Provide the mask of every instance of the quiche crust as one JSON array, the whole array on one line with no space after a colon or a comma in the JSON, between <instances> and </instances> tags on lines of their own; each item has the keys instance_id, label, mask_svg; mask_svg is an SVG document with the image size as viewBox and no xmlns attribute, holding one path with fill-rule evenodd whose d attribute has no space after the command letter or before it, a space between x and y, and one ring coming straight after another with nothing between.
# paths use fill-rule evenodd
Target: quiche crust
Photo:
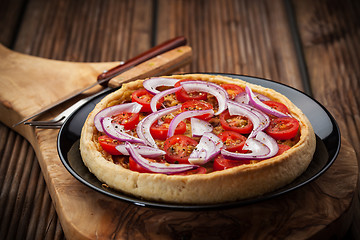
<instances>
[{"instance_id":1,"label":"quiche crust","mask_svg":"<svg viewBox=\"0 0 360 240\"><path fill-rule=\"evenodd\" d=\"M83 161L90 171L102 182L112 188L127 194L153 201L187 204L205 204L229 202L259 196L275 190L288 184L303 173L307 168L312 159L316 145L315 134L307 117L287 98L276 91L240 80L227 77L202 74L169 75L168 77L182 79L190 79L209 81L219 84L232 83L244 87L248 85L251 89L287 106L290 112L300 123L300 139L295 145L281 155L253 164L242 165L221 171L212 172L207 174L199 174L183 176L135 172L108 161L98 149L93 137L97 130L94 126L94 116L112 101L124 102L130 100L132 92L142 87L143 80L139 80L125 84L118 90L108 95L96 105L93 111L89 114L82 130L80 142L80 150Z\"/></svg>"}]
</instances>

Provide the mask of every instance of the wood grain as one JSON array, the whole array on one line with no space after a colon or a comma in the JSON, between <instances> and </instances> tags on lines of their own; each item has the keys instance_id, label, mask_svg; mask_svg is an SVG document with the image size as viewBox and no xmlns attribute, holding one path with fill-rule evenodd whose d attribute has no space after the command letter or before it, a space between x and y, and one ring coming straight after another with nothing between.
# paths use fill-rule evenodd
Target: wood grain
<instances>
[{"instance_id":1,"label":"wood grain","mask_svg":"<svg viewBox=\"0 0 360 240\"><path fill-rule=\"evenodd\" d=\"M299 89L303 89L296 60L296 55L292 44L292 40L287 23L286 13L282 1L262 1L258 0L252 1L181 1L172 0L168 1L159 1L158 7L157 36L158 43L168 39L170 33L177 35L183 35L189 37L189 44L194 48L194 55L193 64L186 70L190 72L221 72L248 75L261 77L284 83Z\"/></svg>"},{"instance_id":2,"label":"wood grain","mask_svg":"<svg viewBox=\"0 0 360 240\"><path fill-rule=\"evenodd\" d=\"M52 59L80 62L107 62L128 59L158 43L178 35L185 35L193 48L194 61L183 72L215 71L245 74L269 78L302 89L302 85L292 40L282 1L243 1L228 0L192 1L135 1L91 0L87 1L55 0L33 0L0 1L0 42L20 52ZM351 145L358 152L359 146L355 144L358 134L358 108L359 50L358 16L360 9L357 1L324 1L314 2L293 0L299 28L313 87L322 86L315 94L316 99L332 110L344 134L342 149L347 159L355 158ZM32 151L24 153L30 145L9 128L0 125L0 180L8 179L9 183L0 181L1 196L0 209L13 208L13 218L7 219L1 216L1 236L34 239L65 239L59 221L50 202L48 191L38 165L39 160ZM206 216L214 217L213 213L206 213L193 216L175 212L172 217L163 212L154 213L154 209L139 209L129 205L117 210L115 202L109 204L116 214L113 219L125 221L114 222L106 218L105 214L94 220L107 222L110 226L99 232L115 231L110 237L172 239L204 236L206 229L197 220L206 220ZM342 231L335 233L338 229L346 229L347 220L351 218L352 210L344 211L339 219L331 224L323 220L330 216L336 216L335 212L345 208L352 209L345 200L348 196L343 194L342 204L334 204L333 208L324 209L320 206L320 226L310 231L312 236L324 239L324 233L341 237ZM218 212L219 223L210 222L210 226L222 226L223 230L209 232L221 237L233 239L239 236L251 236L239 231L248 227L247 220L240 221L231 214ZM279 235L286 236L286 219L280 219L282 211L268 218L278 220ZM108 202L100 200L92 206L102 209ZM68 200L78 202L79 198L75 197L76 187ZM302 228L297 228L291 235L301 237ZM261 218L259 227L263 227L271 221ZM299 206L287 204L282 210L294 209ZM337 101L351 106L341 110ZM4 186L16 181L18 189ZM338 91L332 85L341 87L343 82L346 87ZM24 174L9 176L7 172ZM277 236L277 229L268 236ZM343 187L342 178L336 186ZM25 163L23 167L17 167L18 162ZM300 220L301 213L292 217ZM318 201L317 196L312 196L312 201ZM74 220L81 214L73 213ZM29 178L27 189L22 189L25 185ZM340 173L336 168L331 174ZM22 160L28 154L33 156ZM95 215L87 215L91 220ZM32 166L27 165L30 159ZM165 220L171 220L170 225ZM77 203L81 210L82 205Z\"/></svg>"},{"instance_id":3,"label":"wood grain","mask_svg":"<svg viewBox=\"0 0 360 240\"><path fill-rule=\"evenodd\" d=\"M358 1L317 1L315 4L311 1L293 1L295 6L300 35L303 43L305 56L314 97L322 103L334 116L340 128L341 134L350 141L356 152L358 157L360 153L360 102L359 98L360 74L360 37L359 30L360 22L358 16L360 5ZM360 206L355 207L354 221L352 231L354 236L360 236L360 231L358 227L360 224ZM309 5L313 6L309 12Z\"/></svg>"}]
</instances>

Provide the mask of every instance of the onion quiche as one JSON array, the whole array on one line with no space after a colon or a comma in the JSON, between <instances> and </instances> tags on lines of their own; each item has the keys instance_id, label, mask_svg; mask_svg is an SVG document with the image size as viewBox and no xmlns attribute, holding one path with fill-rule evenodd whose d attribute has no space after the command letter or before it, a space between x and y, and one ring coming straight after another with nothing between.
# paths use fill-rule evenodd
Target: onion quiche
<instances>
[{"instance_id":1,"label":"onion quiche","mask_svg":"<svg viewBox=\"0 0 360 240\"><path fill-rule=\"evenodd\" d=\"M90 171L106 186L146 200L183 204L208 204L229 202L248 198L257 197L287 185L304 172L311 161L316 147L315 134L307 117L287 98L274 90L240 80L227 77L203 74L187 74L152 78L134 81L123 85L120 89L108 95L99 102L87 118L82 130L80 142L80 150L83 161Z\"/></svg>"}]
</instances>

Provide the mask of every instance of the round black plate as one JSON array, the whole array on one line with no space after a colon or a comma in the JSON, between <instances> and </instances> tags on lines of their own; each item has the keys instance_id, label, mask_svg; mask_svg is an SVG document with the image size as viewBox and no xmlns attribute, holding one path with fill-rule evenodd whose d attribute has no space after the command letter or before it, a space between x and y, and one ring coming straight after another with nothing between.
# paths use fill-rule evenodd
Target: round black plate
<instances>
[{"instance_id":1,"label":"round black plate","mask_svg":"<svg viewBox=\"0 0 360 240\"><path fill-rule=\"evenodd\" d=\"M111 90L96 97L73 113L66 121L60 130L57 143L59 156L66 169L78 180L93 189L109 196L141 206L165 208L175 210L191 210L216 209L240 206L265 200L281 195L298 188L312 181L318 177L328 169L336 158L340 148L340 134L339 129L334 119L328 111L318 102L307 95L291 87L278 83L269 80L246 76L226 74L221 74L233 78L237 78L269 88L271 88L285 95L296 105L303 111L310 121L317 137L316 145L316 150L313 159L308 168L301 176L288 185L275 191L256 198L218 204L196 205L173 204L167 203L149 201L130 196L108 188L104 188L101 183L84 165L81 158L79 150L79 140L82 127L88 115L99 101L106 95L111 92Z\"/></svg>"}]
</instances>

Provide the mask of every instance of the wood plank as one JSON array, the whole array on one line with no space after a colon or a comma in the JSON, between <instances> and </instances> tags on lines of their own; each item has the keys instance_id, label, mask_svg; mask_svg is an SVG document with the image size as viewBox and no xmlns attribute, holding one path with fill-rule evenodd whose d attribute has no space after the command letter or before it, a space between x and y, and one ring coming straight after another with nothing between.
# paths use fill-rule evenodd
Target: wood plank
<instances>
[{"instance_id":1,"label":"wood plank","mask_svg":"<svg viewBox=\"0 0 360 240\"><path fill-rule=\"evenodd\" d=\"M330 3L325 1L318 1L311 10L309 9L310 1L294 1L297 11L300 32L302 37L303 44L314 96L317 99L327 107L335 117L339 124L343 136L351 141L359 155L360 145L360 120L359 105L360 107L359 92L360 62L358 57L360 52L360 39L358 31L354 24L359 22L357 14L359 7L357 2L350 1L346 4L334 1Z\"/></svg>"},{"instance_id":2,"label":"wood plank","mask_svg":"<svg viewBox=\"0 0 360 240\"><path fill-rule=\"evenodd\" d=\"M157 40L158 43L178 35L186 35L191 45L196 51L196 60L185 71L218 71L262 76L291 85L297 88L302 88L291 42L282 1L229 1L222 4L218 1L158 1L159 12ZM80 206L100 210L100 216L88 211L89 226L93 226L101 236L114 237L120 236L139 238L179 238L204 237L210 235L223 237L254 237L253 232L245 228L242 222L250 222L253 228L261 221L261 227L268 227L273 230L262 232L255 228L257 238L262 234L279 237L293 236L302 237L305 232L311 235L324 229L329 223L326 218L330 215L335 218L339 217L344 206L349 206L351 197L346 194L347 189L345 185L355 180L350 176L355 165L350 161L338 163L328 176L324 175L322 179L308 188L318 189L329 197L322 198L316 193L309 198L327 202L336 201L330 210L323 206L314 209L310 207L307 217L314 213L320 213L319 224L314 228L304 219L300 227L295 220L304 215L297 211L299 205L306 203L301 191L292 195L293 203L282 202L285 207L273 212L269 212L269 206L280 204L277 200L267 202L263 205L243 211L206 212L200 215L186 212L169 212L161 210L142 208L112 200L88 189L76 181L67 172L65 183L72 189L66 200ZM25 20L16 43L16 50L34 55L50 58L74 61L104 61L123 60L150 46L151 27L150 14L152 10L152 1L56 1L30 0ZM26 236L43 238L45 232L47 238L60 237L58 221L51 221L53 213L49 205L49 198L41 193L46 189L43 179L40 178L26 194L34 194L38 203L32 215ZM326 183L337 171L339 166L350 170L339 181L338 187L345 190L340 197L336 199ZM37 149L39 156L52 164L50 168L44 167L46 174L48 169L52 170L51 174L63 173L64 169L59 164L59 159L53 157L56 153L54 143L50 152L43 154ZM263 213L269 213L269 219L291 209L296 210L279 221L285 224L289 219L293 230L289 232L289 228L283 226L274 226L271 221L263 221ZM39 142L55 142L56 130L37 131ZM354 152L346 140L341 155L346 159L354 159ZM91 195L96 203L83 202L77 197L79 192ZM203 222L208 223L211 218L212 230L205 229ZM62 206L58 198L52 199L58 209ZM76 211L70 216L71 220L78 220L79 216ZM65 232L79 236L79 232L75 233L69 227ZM100 232L99 223L108 227ZM61 215L62 221L68 221L68 216ZM58 224L46 227L49 221ZM249 216L258 213L253 219L249 220ZM80 232L87 236L89 232ZM265 33L258 36L259 31ZM41 206L45 207L41 213ZM239 220L238 215L244 219ZM105 204L109 209L104 209Z\"/></svg>"},{"instance_id":3,"label":"wood plank","mask_svg":"<svg viewBox=\"0 0 360 240\"><path fill-rule=\"evenodd\" d=\"M97 0L85 1L54 1L34 0L29 2L28 9L24 17L24 23L19 32L17 40L14 49L19 52L47 58L66 60L81 62L116 61L128 59L137 55L151 47L152 5L151 1L138 0L136 1L101 1Z\"/></svg>"},{"instance_id":4,"label":"wood plank","mask_svg":"<svg viewBox=\"0 0 360 240\"><path fill-rule=\"evenodd\" d=\"M0 135L1 136L0 147L1 158L0 163L0 180L1 184L0 215L0 235L5 239L35 239L35 232L40 239L44 239L45 235L55 240L64 239L62 230L56 215L52 214L52 219L45 219L40 221L37 214L41 208L45 216L49 213L54 213L54 208L52 204L48 204L42 207L42 198L51 199L48 191L36 157L33 149L29 143L21 136L0 123ZM55 233L48 232L47 229L52 229L56 227L58 231Z\"/></svg>"},{"instance_id":5,"label":"wood plank","mask_svg":"<svg viewBox=\"0 0 360 240\"><path fill-rule=\"evenodd\" d=\"M295 7L299 29L314 96L318 100L333 114L340 127L342 136L350 141L359 157L360 152L360 95L359 91L360 81L360 34L359 30L360 22L359 17L360 9L360 5L358 1L347 1L300 1L294 0L293 2ZM357 205L353 226L350 234L353 236L360 236L360 231L358 227L360 224L360 209Z\"/></svg>"},{"instance_id":6,"label":"wood plank","mask_svg":"<svg viewBox=\"0 0 360 240\"><path fill-rule=\"evenodd\" d=\"M192 1L160 0L158 6L159 19L157 23L157 41L162 41L171 34L176 35L183 35L188 38L194 52L194 60L191 66L186 70L190 72L225 72L263 77L287 84L301 90L303 88L296 60L296 55L292 43L292 39L287 22L287 17L282 1L236 1L228 0L224 2L215 0L207 1Z\"/></svg>"},{"instance_id":7,"label":"wood plank","mask_svg":"<svg viewBox=\"0 0 360 240\"><path fill-rule=\"evenodd\" d=\"M26 1L24 0L14 0L12 1L1 1L0 4L0 41L3 45L8 47L12 47L15 39L16 39L19 26L21 23L23 11L26 7Z\"/></svg>"}]
</instances>

